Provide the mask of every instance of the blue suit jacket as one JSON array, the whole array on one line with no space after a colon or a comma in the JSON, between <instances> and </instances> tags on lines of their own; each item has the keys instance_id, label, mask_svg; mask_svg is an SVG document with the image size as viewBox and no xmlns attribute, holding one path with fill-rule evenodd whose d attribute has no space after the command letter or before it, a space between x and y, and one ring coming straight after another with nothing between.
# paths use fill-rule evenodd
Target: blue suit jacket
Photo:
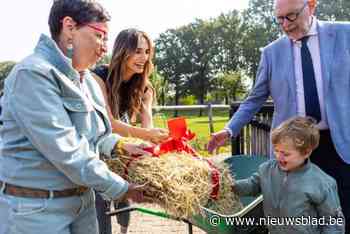
<instances>
[{"instance_id":1,"label":"blue suit jacket","mask_svg":"<svg viewBox=\"0 0 350 234\"><path fill-rule=\"evenodd\" d=\"M350 127L347 125L350 124L350 23L330 22L326 22L318 21L318 28L320 48L322 77L323 77L326 115L332 138L335 146L338 153L345 162L350 163ZM236 136L244 125L248 123L265 102L270 95L274 102L274 112L273 116L272 127L278 126L280 123L297 114L296 85L292 42L288 37L284 36L271 43L263 49L262 55L258 71L255 85L247 98L240 106L227 125L232 131L233 135Z\"/></svg>"}]
</instances>

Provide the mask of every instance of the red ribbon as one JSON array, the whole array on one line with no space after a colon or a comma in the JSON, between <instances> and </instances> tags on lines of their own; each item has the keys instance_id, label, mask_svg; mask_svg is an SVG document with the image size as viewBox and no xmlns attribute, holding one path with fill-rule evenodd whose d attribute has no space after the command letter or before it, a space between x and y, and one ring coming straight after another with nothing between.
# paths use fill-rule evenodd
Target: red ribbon
<instances>
[{"instance_id":1,"label":"red ribbon","mask_svg":"<svg viewBox=\"0 0 350 234\"><path fill-rule=\"evenodd\" d=\"M198 154L187 142L195 137L195 134L187 130L185 134L180 138L175 138L171 137L166 140L158 145L157 146L145 148L144 150L151 153L151 154L155 156L159 156L163 154L171 152L186 153L196 156L198 156Z\"/></svg>"},{"instance_id":2,"label":"red ribbon","mask_svg":"<svg viewBox=\"0 0 350 234\"><path fill-rule=\"evenodd\" d=\"M186 122L184 118L177 118L168 120L168 125L170 136L168 139L156 146L149 147L142 149L152 154L153 157L158 157L163 154L172 152L183 153L187 153L197 158L200 155L187 143L195 137L195 133L193 133L189 130L187 128ZM211 175L212 191L210 197L215 200L217 200L219 191L220 179L220 174L218 170L212 162L206 159L211 169ZM139 158L139 155L135 155L127 162L125 170L126 176L128 173L127 169L131 163Z\"/></svg>"},{"instance_id":3,"label":"red ribbon","mask_svg":"<svg viewBox=\"0 0 350 234\"><path fill-rule=\"evenodd\" d=\"M154 156L158 157L163 154L171 152L186 153L190 154L195 157L197 157L200 155L187 143L195 137L195 134L188 130L186 122L184 118L176 118L168 120L168 126L171 137L157 146L144 149L145 151L149 152ZM212 191L210 196L212 199L217 200L220 186L220 174L218 170L215 166L210 160L206 160L211 168L211 175Z\"/></svg>"},{"instance_id":4,"label":"red ribbon","mask_svg":"<svg viewBox=\"0 0 350 234\"><path fill-rule=\"evenodd\" d=\"M207 160L208 163L211 169L212 169L211 174L212 189L210 196L212 199L217 200L218 198L219 191L220 187L220 175L219 171L213 163L209 160Z\"/></svg>"}]
</instances>

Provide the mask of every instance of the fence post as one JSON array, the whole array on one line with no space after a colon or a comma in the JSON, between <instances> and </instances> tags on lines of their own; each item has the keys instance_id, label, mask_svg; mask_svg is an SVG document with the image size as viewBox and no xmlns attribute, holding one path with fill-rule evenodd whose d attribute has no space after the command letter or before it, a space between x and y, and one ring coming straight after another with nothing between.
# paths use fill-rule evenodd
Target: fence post
<instances>
[{"instance_id":1,"label":"fence post","mask_svg":"<svg viewBox=\"0 0 350 234\"><path fill-rule=\"evenodd\" d=\"M210 134L214 133L213 118L212 104L210 103L208 103L208 110L209 126L209 130Z\"/></svg>"}]
</instances>

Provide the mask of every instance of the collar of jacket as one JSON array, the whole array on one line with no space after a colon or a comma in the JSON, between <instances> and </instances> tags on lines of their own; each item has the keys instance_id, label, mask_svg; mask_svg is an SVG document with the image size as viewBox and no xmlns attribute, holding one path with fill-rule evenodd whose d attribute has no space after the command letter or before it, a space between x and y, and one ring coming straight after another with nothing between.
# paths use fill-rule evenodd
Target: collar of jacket
<instances>
[{"instance_id":1,"label":"collar of jacket","mask_svg":"<svg viewBox=\"0 0 350 234\"><path fill-rule=\"evenodd\" d=\"M308 170L311 166L311 164L310 159L306 159L304 164L296 169L292 171L289 171L288 174L297 174L302 173Z\"/></svg>"},{"instance_id":2,"label":"collar of jacket","mask_svg":"<svg viewBox=\"0 0 350 234\"><path fill-rule=\"evenodd\" d=\"M73 80L79 80L80 76L79 72L75 70L72 66L72 60L67 57L66 57L57 45L55 41L49 37L43 34L41 34L39 41L35 49L35 53L36 53L42 56L51 64L70 79Z\"/></svg>"}]
</instances>

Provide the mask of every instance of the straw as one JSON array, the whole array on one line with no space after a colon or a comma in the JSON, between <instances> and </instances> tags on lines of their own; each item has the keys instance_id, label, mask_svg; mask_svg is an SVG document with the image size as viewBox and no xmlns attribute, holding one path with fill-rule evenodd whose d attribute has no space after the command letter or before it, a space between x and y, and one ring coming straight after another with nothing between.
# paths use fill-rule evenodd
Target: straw
<instances>
[{"instance_id":1,"label":"straw","mask_svg":"<svg viewBox=\"0 0 350 234\"><path fill-rule=\"evenodd\" d=\"M158 204L168 213L180 218L189 218L201 212L201 205L222 214L232 214L242 209L242 205L239 201L239 197L233 193L231 187L234 182L227 165L223 163L213 163L218 170L220 176L219 180L220 182L217 200L211 198L213 187L211 176L213 169L205 158L197 157L184 153L169 153L156 157L147 156L135 157L125 154L125 152L119 152L119 156L114 159L110 159L106 161L111 170L123 177L130 182L140 184L147 183L147 188L146 195L152 198L153 202Z\"/></svg>"}]
</instances>

